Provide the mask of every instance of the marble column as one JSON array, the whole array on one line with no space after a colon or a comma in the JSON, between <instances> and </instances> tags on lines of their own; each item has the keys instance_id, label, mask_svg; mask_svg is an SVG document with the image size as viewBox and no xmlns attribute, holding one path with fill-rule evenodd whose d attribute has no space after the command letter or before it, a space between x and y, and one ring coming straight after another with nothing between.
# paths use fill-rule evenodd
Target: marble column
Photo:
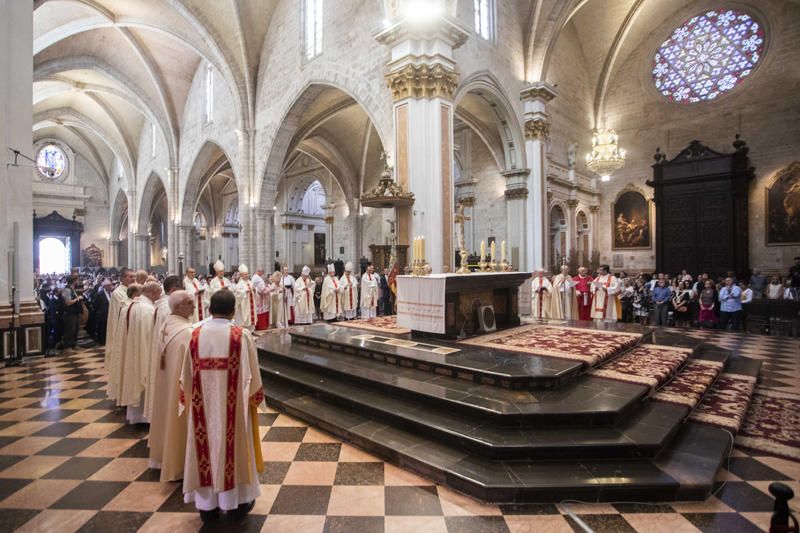
<instances>
[{"instance_id":1,"label":"marble column","mask_svg":"<svg viewBox=\"0 0 800 533\"><path fill-rule=\"evenodd\" d=\"M195 255L195 246L194 237L195 229L193 225L178 225L179 250L184 256L184 269L191 266L197 269L200 265L193 264L196 262Z\"/></svg>"},{"instance_id":2,"label":"marble column","mask_svg":"<svg viewBox=\"0 0 800 533\"><path fill-rule=\"evenodd\" d=\"M335 250L335 246L333 238L334 232L334 211L335 205L329 203L321 206L324 210L325 217L324 221L326 225L326 260L330 258L334 258Z\"/></svg>"},{"instance_id":3,"label":"marble column","mask_svg":"<svg viewBox=\"0 0 800 533\"><path fill-rule=\"evenodd\" d=\"M110 251L108 263L108 267L116 266L117 267L121 266L119 259L119 253L122 240L111 240L110 243Z\"/></svg>"},{"instance_id":4,"label":"marble column","mask_svg":"<svg viewBox=\"0 0 800 533\"><path fill-rule=\"evenodd\" d=\"M136 233L134 237L135 259L131 264L134 264L136 269L140 269L149 270L150 264L149 256L150 238L149 234L145 233Z\"/></svg>"},{"instance_id":5,"label":"marble column","mask_svg":"<svg viewBox=\"0 0 800 533\"><path fill-rule=\"evenodd\" d=\"M254 155L255 129L237 130L239 143L240 174L237 181L239 200L239 220L240 226L238 242L238 264L247 264L252 272L255 267L253 263L257 262L255 255L255 240L257 236L255 229L255 210L258 203L255 193L255 168Z\"/></svg>"},{"instance_id":6,"label":"marble column","mask_svg":"<svg viewBox=\"0 0 800 533\"><path fill-rule=\"evenodd\" d=\"M426 237L426 257L434 272L442 272L445 265L452 271L455 245L454 235L453 138L453 96L458 84L458 75L452 52L466 41L468 33L458 25L443 16L419 25L405 18L395 22L376 35L377 40L390 48L391 56L386 77L394 99L393 112L395 135L395 159L396 179L403 188L414 193L415 202L410 214L406 210L398 209L398 232L399 244L410 244L410 236L422 235Z\"/></svg>"},{"instance_id":7,"label":"marble column","mask_svg":"<svg viewBox=\"0 0 800 533\"><path fill-rule=\"evenodd\" d=\"M525 238L525 270L535 270L545 268L548 261L547 199L546 195L547 185L546 176L547 172L546 145L549 135L550 124L545 105L558 95L555 89L545 82L537 82L521 90L521 97L524 106L525 124L524 122L526 156L530 169L527 186L529 195L526 200L526 211L531 217L526 226L530 232Z\"/></svg>"},{"instance_id":8,"label":"marble column","mask_svg":"<svg viewBox=\"0 0 800 533\"><path fill-rule=\"evenodd\" d=\"M528 238L531 232L531 217L527 209L529 194L528 184L531 171L527 169L516 169L501 173L506 179L505 196L506 200L507 254L507 260L518 270L530 270L528 260Z\"/></svg>"}]
</instances>

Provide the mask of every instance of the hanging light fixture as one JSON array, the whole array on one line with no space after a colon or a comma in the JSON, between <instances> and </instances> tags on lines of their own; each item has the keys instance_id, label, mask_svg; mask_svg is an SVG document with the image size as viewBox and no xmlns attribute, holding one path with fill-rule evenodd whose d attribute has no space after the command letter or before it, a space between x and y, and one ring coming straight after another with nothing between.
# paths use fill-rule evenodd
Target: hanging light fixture
<instances>
[{"instance_id":1,"label":"hanging light fixture","mask_svg":"<svg viewBox=\"0 0 800 533\"><path fill-rule=\"evenodd\" d=\"M586 157L586 164L589 169L601 176L602 181L609 181L612 174L624 166L626 153L624 149L620 149L618 145L618 137L613 130L600 129L594 131L592 141L592 151Z\"/></svg>"}]
</instances>

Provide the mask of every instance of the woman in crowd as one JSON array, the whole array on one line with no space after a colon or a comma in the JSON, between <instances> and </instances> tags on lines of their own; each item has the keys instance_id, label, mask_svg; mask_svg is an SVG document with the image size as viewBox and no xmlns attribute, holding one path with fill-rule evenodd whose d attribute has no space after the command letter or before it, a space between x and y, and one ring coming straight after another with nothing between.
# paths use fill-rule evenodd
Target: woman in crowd
<instances>
[{"instance_id":1,"label":"woman in crowd","mask_svg":"<svg viewBox=\"0 0 800 533\"><path fill-rule=\"evenodd\" d=\"M634 316L637 323L644 325L648 325L651 308L650 304L651 300L649 285L644 279L637 279L632 299L632 304L634 311Z\"/></svg>"},{"instance_id":2,"label":"woman in crowd","mask_svg":"<svg viewBox=\"0 0 800 533\"><path fill-rule=\"evenodd\" d=\"M716 316L716 309L717 293L711 280L706 280L704 288L701 291L699 295L699 322L701 327L706 328L712 328L717 321Z\"/></svg>"},{"instance_id":3,"label":"woman in crowd","mask_svg":"<svg viewBox=\"0 0 800 533\"><path fill-rule=\"evenodd\" d=\"M672 297L671 302L675 325L679 327L687 327L690 321L689 306L691 298L691 290L689 289L686 281L680 281L677 286L677 288L674 292Z\"/></svg>"}]
</instances>

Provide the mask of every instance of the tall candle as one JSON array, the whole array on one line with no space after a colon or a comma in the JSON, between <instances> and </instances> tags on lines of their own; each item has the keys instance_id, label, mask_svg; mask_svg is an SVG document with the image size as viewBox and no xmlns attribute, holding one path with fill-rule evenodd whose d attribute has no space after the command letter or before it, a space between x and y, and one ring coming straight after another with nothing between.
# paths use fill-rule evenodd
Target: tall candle
<instances>
[{"instance_id":1,"label":"tall candle","mask_svg":"<svg viewBox=\"0 0 800 533\"><path fill-rule=\"evenodd\" d=\"M420 243L421 249L421 255L424 261L425 259L425 237L423 236L422 235L420 239L421 241L421 245Z\"/></svg>"},{"instance_id":2,"label":"tall candle","mask_svg":"<svg viewBox=\"0 0 800 533\"><path fill-rule=\"evenodd\" d=\"M490 250L491 258L492 262L494 262L496 257L496 242L492 242L491 245Z\"/></svg>"},{"instance_id":3,"label":"tall candle","mask_svg":"<svg viewBox=\"0 0 800 533\"><path fill-rule=\"evenodd\" d=\"M486 242L482 241L480 243L480 260L483 261L485 260L486 254L485 243Z\"/></svg>"},{"instance_id":4,"label":"tall candle","mask_svg":"<svg viewBox=\"0 0 800 533\"><path fill-rule=\"evenodd\" d=\"M414 256L415 260L417 260L421 259L419 253L419 237L415 237L414 240Z\"/></svg>"},{"instance_id":5,"label":"tall candle","mask_svg":"<svg viewBox=\"0 0 800 533\"><path fill-rule=\"evenodd\" d=\"M501 261L505 262L506 260L506 241L503 240L501 243Z\"/></svg>"}]
</instances>

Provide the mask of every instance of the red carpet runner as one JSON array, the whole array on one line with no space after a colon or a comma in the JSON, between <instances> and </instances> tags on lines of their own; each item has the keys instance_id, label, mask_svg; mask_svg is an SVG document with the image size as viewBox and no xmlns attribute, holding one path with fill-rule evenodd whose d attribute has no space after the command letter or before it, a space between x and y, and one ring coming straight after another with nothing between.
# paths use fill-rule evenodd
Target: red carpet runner
<instances>
[{"instance_id":1,"label":"red carpet runner","mask_svg":"<svg viewBox=\"0 0 800 533\"><path fill-rule=\"evenodd\" d=\"M645 344L637 347L620 357L596 369L589 371L591 375L619 381L646 385L655 390L672 378L685 363L691 354L693 350L665 346Z\"/></svg>"},{"instance_id":2,"label":"red carpet runner","mask_svg":"<svg viewBox=\"0 0 800 533\"><path fill-rule=\"evenodd\" d=\"M384 333L395 334L405 334L410 333L409 329L397 326L396 314L388 316L383 316L366 319L359 319L347 321L341 321L334 323L337 326L356 328Z\"/></svg>"},{"instance_id":3,"label":"red carpet runner","mask_svg":"<svg viewBox=\"0 0 800 533\"><path fill-rule=\"evenodd\" d=\"M756 384L756 377L737 374L723 373L714 384L712 388L690 416L691 420L724 428L736 434L741 427Z\"/></svg>"},{"instance_id":4,"label":"red carpet runner","mask_svg":"<svg viewBox=\"0 0 800 533\"><path fill-rule=\"evenodd\" d=\"M745 421L735 442L743 447L795 460L800 460L800 396L793 394L765 389L758 389L753 396L752 402Z\"/></svg>"},{"instance_id":5,"label":"red carpet runner","mask_svg":"<svg viewBox=\"0 0 800 533\"><path fill-rule=\"evenodd\" d=\"M715 361L696 359L690 359L678 375L652 397L653 400L687 406L692 410L700 402L723 369L723 363Z\"/></svg>"}]
</instances>

